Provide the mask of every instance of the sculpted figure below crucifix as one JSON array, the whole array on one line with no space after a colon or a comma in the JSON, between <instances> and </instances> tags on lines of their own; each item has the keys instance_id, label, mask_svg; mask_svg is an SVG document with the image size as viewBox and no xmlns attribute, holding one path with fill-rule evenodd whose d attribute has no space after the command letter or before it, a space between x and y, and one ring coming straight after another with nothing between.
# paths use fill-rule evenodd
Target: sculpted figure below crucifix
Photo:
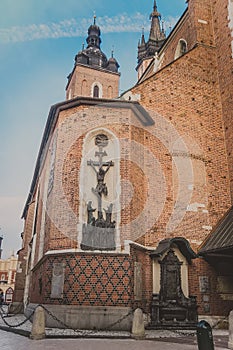
<instances>
[{"instance_id":1,"label":"sculpted figure below crucifix","mask_svg":"<svg viewBox=\"0 0 233 350\"><path fill-rule=\"evenodd\" d=\"M94 208L92 208L92 201L89 201L87 205L88 219L87 223L90 224L94 225L95 223L95 219L93 215L93 213L97 210Z\"/></svg>"}]
</instances>

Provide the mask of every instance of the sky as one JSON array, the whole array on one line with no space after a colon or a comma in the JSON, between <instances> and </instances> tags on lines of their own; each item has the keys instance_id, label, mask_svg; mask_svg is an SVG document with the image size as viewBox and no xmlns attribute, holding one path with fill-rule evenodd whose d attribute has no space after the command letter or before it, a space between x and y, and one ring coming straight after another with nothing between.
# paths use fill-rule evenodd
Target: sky
<instances>
[{"instance_id":1,"label":"sky","mask_svg":"<svg viewBox=\"0 0 233 350\"><path fill-rule=\"evenodd\" d=\"M73 68L75 55L80 51L87 36L88 27L92 24L94 13L97 17L97 23L100 27L102 40L102 50L109 58L113 49L114 55L120 65L121 78L120 93L136 84L137 45L143 28L147 39L150 26L149 16L153 7L153 0L133 0L129 1L97 0L1 0L0 5L0 229L0 234L4 237L2 246L3 250L2 258L6 259L21 248L21 240L20 235L23 230L24 223L21 217L24 205L28 195L37 156L45 124L51 105L65 100L65 88L67 81L67 77ZM158 9L162 16L167 36L186 8L186 0L157 0Z\"/></svg>"}]
</instances>

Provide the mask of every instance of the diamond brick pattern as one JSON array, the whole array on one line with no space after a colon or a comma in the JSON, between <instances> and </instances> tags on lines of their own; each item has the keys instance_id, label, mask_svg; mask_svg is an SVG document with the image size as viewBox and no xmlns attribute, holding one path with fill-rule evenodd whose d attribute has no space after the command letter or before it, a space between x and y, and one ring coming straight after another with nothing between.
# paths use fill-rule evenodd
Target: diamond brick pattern
<instances>
[{"instance_id":1,"label":"diamond brick pattern","mask_svg":"<svg viewBox=\"0 0 233 350\"><path fill-rule=\"evenodd\" d=\"M126 255L117 255L85 254L74 254L58 256L51 256L45 261L42 270L46 269L47 273L44 275L43 292L42 302L53 304L61 304L85 306L132 306L133 297L133 275L132 262L130 256ZM50 299L53 263L65 263L65 271L64 294L62 299Z\"/></svg>"}]
</instances>

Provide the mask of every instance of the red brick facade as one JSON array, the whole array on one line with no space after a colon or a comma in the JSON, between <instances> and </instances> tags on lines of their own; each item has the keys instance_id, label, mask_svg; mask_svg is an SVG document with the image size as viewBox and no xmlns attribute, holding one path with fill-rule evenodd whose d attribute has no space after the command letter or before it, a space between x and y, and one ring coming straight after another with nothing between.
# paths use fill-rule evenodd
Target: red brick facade
<instances>
[{"instance_id":1,"label":"red brick facade","mask_svg":"<svg viewBox=\"0 0 233 350\"><path fill-rule=\"evenodd\" d=\"M40 170L36 169L30 206L25 209L25 227L23 245L19 258L23 263L23 273L17 277L18 290L15 301L23 300L22 274L28 274L28 289L25 294L32 303L61 304L84 306L110 306L141 307L146 313L150 313L150 305L153 292L153 282L158 276L153 275L153 264L150 254L164 238L184 237L195 252L232 203L232 170L233 165L232 142L233 131L232 114L232 61L230 32L227 14L227 0L215 0L189 0L187 9L159 52L159 67L152 63L141 79L130 91L132 96L136 96L140 103L108 100L101 100L102 106L94 99L77 99L52 107L39 159ZM106 181L114 183L114 197L117 247L114 252L82 251L81 243L83 219L86 215L85 188L82 187L89 175L85 156L86 139L93 133L107 133L119 142L119 152L114 153L114 166L106 177ZM188 294L197 296L199 315L226 315L233 306L232 301L224 301L217 287L218 276L215 270L203 260L197 259L188 266ZM50 298L53 264L59 262L65 265L64 295L59 299ZM180 39L187 43L187 53L175 58ZM112 174L119 164L119 189L117 190L118 183ZM208 281L209 285L207 289L202 288L202 281ZM92 183L88 183L89 189L94 186L95 176ZM222 54L223 50L226 54L223 61Z\"/></svg>"},{"instance_id":2,"label":"red brick facade","mask_svg":"<svg viewBox=\"0 0 233 350\"><path fill-rule=\"evenodd\" d=\"M215 34L215 40L217 49L217 60L219 75L219 81L222 106L222 111L225 133L228 162L230 178L231 197L233 198L233 151L232 153L233 145L233 94L232 90L233 82L233 51L232 44L233 40L232 27L230 31L230 20L232 26L232 2L225 0L224 3L220 0L216 1L213 1L213 22ZM230 5L231 7L231 19L230 16Z\"/></svg>"}]
</instances>

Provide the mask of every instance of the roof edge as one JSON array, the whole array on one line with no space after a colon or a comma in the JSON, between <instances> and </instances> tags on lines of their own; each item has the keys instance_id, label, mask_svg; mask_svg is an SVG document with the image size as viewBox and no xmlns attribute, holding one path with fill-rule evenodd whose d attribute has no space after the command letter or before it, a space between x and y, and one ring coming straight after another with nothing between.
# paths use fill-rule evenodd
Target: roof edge
<instances>
[{"instance_id":1,"label":"roof edge","mask_svg":"<svg viewBox=\"0 0 233 350\"><path fill-rule=\"evenodd\" d=\"M152 258L153 257L161 257L164 253L170 249L173 244L176 244L183 255L184 255L190 264L191 260L197 258L198 256L193 250L191 247L189 241L182 237L174 237L176 238L166 239L160 241L158 247L150 254Z\"/></svg>"}]
</instances>

